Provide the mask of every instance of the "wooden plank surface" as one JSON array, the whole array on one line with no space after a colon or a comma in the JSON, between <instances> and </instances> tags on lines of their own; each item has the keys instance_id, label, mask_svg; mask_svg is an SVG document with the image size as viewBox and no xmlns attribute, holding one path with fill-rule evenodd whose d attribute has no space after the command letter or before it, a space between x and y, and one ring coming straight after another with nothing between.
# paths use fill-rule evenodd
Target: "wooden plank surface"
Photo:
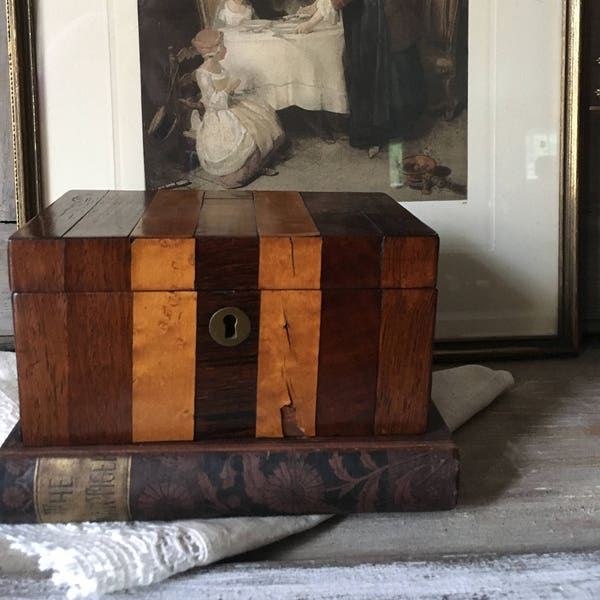
<instances>
[{"instance_id":1,"label":"wooden plank surface","mask_svg":"<svg viewBox=\"0 0 600 600\"><path fill-rule=\"evenodd\" d=\"M150 202L142 218L131 234L133 238L189 238L194 236L203 200L203 192L191 190L162 190L157 192Z\"/></svg>"},{"instance_id":2,"label":"wooden plank surface","mask_svg":"<svg viewBox=\"0 0 600 600\"><path fill-rule=\"evenodd\" d=\"M379 355L380 305L380 292L376 290L325 290L322 296L322 316L319 357L316 434L320 436L363 436L373 435L377 386L376 385Z\"/></svg>"},{"instance_id":3,"label":"wooden plank surface","mask_svg":"<svg viewBox=\"0 0 600 600\"><path fill-rule=\"evenodd\" d=\"M196 292L135 292L133 296L133 374L132 397L132 438L133 442L192 440L194 436L194 406L196 343Z\"/></svg>"},{"instance_id":4,"label":"wooden plank surface","mask_svg":"<svg viewBox=\"0 0 600 600\"><path fill-rule=\"evenodd\" d=\"M258 343L260 311L260 292L255 291L199 292L198 297L196 384L195 422L196 440L229 437L254 437L256 430L256 408ZM209 320L218 309L233 306L242 310L250 318L251 328L249 337L238 346L227 347L217 344L209 334Z\"/></svg>"},{"instance_id":5,"label":"wooden plank surface","mask_svg":"<svg viewBox=\"0 0 600 600\"><path fill-rule=\"evenodd\" d=\"M50 205L42 212L19 229L12 239L60 238L72 227L108 193L107 191L88 191L74 190L66 193Z\"/></svg>"},{"instance_id":6,"label":"wooden plank surface","mask_svg":"<svg viewBox=\"0 0 600 600\"><path fill-rule=\"evenodd\" d=\"M262 291L261 296L258 371L256 433L257 437L281 437L285 435L297 435L302 433L309 436L315 435L316 397L321 311L321 291ZM283 427L283 415L290 427L286 433ZM282 407L290 407L282 412Z\"/></svg>"},{"instance_id":7,"label":"wooden plank surface","mask_svg":"<svg viewBox=\"0 0 600 600\"><path fill-rule=\"evenodd\" d=\"M65 238L113 238L128 237L142 216L153 197L154 192L136 191L109 191L75 224L63 234Z\"/></svg>"},{"instance_id":8,"label":"wooden plank surface","mask_svg":"<svg viewBox=\"0 0 600 600\"><path fill-rule=\"evenodd\" d=\"M254 199L258 231L261 237L269 237L314 236L318 236L319 232L308 211L299 192L255 192Z\"/></svg>"},{"instance_id":9,"label":"wooden plank surface","mask_svg":"<svg viewBox=\"0 0 600 600\"><path fill-rule=\"evenodd\" d=\"M20 414L25 444L41 446L46 445L66 445L69 441L69 352L67 330L68 315L66 294L15 294L13 298L17 361L19 381Z\"/></svg>"},{"instance_id":10,"label":"wooden plank surface","mask_svg":"<svg viewBox=\"0 0 600 600\"><path fill-rule=\"evenodd\" d=\"M375 434L418 434L425 430L427 423L427 408L430 400L431 384L432 342L435 322L436 290L430 289L414 289L412 290L383 290L382 295L381 322L381 332L379 354L380 359L377 380L377 403L375 415Z\"/></svg>"},{"instance_id":11,"label":"wooden plank surface","mask_svg":"<svg viewBox=\"0 0 600 600\"><path fill-rule=\"evenodd\" d=\"M132 438L131 401L132 375L132 293L82 293L67 295L68 313L69 372L68 377L69 403L69 431L71 444L128 443Z\"/></svg>"},{"instance_id":12,"label":"wooden plank surface","mask_svg":"<svg viewBox=\"0 0 600 600\"><path fill-rule=\"evenodd\" d=\"M9 267L11 287L13 291L30 292L65 292L66 267L65 262L65 241L61 238L88 212L106 195L107 191L93 191L89 192L73 191L64 195L53 203L42 213L30 221L13 235L9 241Z\"/></svg>"},{"instance_id":13,"label":"wooden plank surface","mask_svg":"<svg viewBox=\"0 0 600 600\"><path fill-rule=\"evenodd\" d=\"M200 290L229 290L258 289L259 246L254 205L251 194L245 194L235 198L221 198L212 196L205 199L200 214L196 231L196 287Z\"/></svg>"}]
</instances>

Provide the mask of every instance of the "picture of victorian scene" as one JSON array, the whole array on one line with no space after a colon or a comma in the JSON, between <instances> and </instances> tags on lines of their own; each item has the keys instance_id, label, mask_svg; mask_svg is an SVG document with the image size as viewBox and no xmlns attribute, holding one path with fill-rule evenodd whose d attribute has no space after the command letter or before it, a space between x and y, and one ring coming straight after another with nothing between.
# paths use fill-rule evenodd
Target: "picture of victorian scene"
<instances>
[{"instance_id":1,"label":"picture of victorian scene","mask_svg":"<svg viewBox=\"0 0 600 600\"><path fill-rule=\"evenodd\" d=\"M322 191L385 191L400 200L454 200L467 198L467 94L468 0L138 0L146 184L148 188L183 187L202 189L242 189Z\"/></svg>"}]
</instances>

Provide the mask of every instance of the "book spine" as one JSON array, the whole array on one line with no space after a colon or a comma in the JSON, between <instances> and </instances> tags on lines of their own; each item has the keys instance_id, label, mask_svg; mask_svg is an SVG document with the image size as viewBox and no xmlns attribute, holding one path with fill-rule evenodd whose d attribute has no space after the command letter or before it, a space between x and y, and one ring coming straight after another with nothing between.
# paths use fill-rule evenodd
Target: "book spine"
<instances>
[{"instance_id":1,"label":"book spine","mask_svg":"<svg viewBox=\"0 0 600 600\"><path fill-rule=\"evenodd\" d=\"M4 452L0 457L0 521L8 523L63 522L132 520L159 520L281 514L345 514L359 512L391 512L417 510L445 510L455 507L457 490L458 460L456 448L451 444L397 448L348 446L320 449L214 451L145 453L129 451L121 453L65 452L52 456L14 451Z\"/></svg>"}]
</instances>

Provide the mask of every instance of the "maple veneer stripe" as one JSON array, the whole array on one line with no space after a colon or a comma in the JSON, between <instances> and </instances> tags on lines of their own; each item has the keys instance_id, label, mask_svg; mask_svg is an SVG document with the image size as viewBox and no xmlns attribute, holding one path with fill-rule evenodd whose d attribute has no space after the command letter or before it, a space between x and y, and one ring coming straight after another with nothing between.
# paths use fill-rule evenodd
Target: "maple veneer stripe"
<instances>
[{"instance_id":1,"label":"maple veneer stripe","mask_svg":"<svg viewBox=\"0 0 600 600\"><path fill-rule=\"evenodd\" d=\"M196 324L197 296L195 292L134 292L133 297L133 342L132 429L134 442L190 440L194 439L194 403L196 356Z\"/></svg>"},{"instance_id":2,"label":"maple veneer stripe","mask_svg":"<svg viewBox=\"0 0 600 600\"><path fill-rule=\"evenodd\" d=\"M261 295L258 369L256 437L282 437L285 433L282 424L282 407L290 406L295 415L296 435L315 436L316 397L321 313L321 291L262 291ZM287 435L294 435L294 427L292 423Z\"/></svg>"}]
</instances>

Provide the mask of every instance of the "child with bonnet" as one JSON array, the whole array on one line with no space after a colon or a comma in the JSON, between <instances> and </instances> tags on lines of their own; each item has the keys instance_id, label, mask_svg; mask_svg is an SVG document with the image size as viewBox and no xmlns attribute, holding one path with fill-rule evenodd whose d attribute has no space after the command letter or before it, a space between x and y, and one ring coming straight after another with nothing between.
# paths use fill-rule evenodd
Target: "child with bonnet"
<instances>
[{"instance_id":1,"label":"child with bonnet","mask_svg":"<svg viewBox=\"0 0 600 600\"><path fill-rule=\"evenodd\" d=\"M230 77L221 63L227 53L222 32L205 28L193 38L192 45L205 61L195 72L196 83L200 89L205 112L202 119L197 111L192 112L192 129L195 133L197 154L202 168L209 174L216 177L224 187L230 188L243 186L262 173L284 140L284 134L275 111L269 106L255 99L232 97L241 80Z\"/></svg>"}]
</instances>

